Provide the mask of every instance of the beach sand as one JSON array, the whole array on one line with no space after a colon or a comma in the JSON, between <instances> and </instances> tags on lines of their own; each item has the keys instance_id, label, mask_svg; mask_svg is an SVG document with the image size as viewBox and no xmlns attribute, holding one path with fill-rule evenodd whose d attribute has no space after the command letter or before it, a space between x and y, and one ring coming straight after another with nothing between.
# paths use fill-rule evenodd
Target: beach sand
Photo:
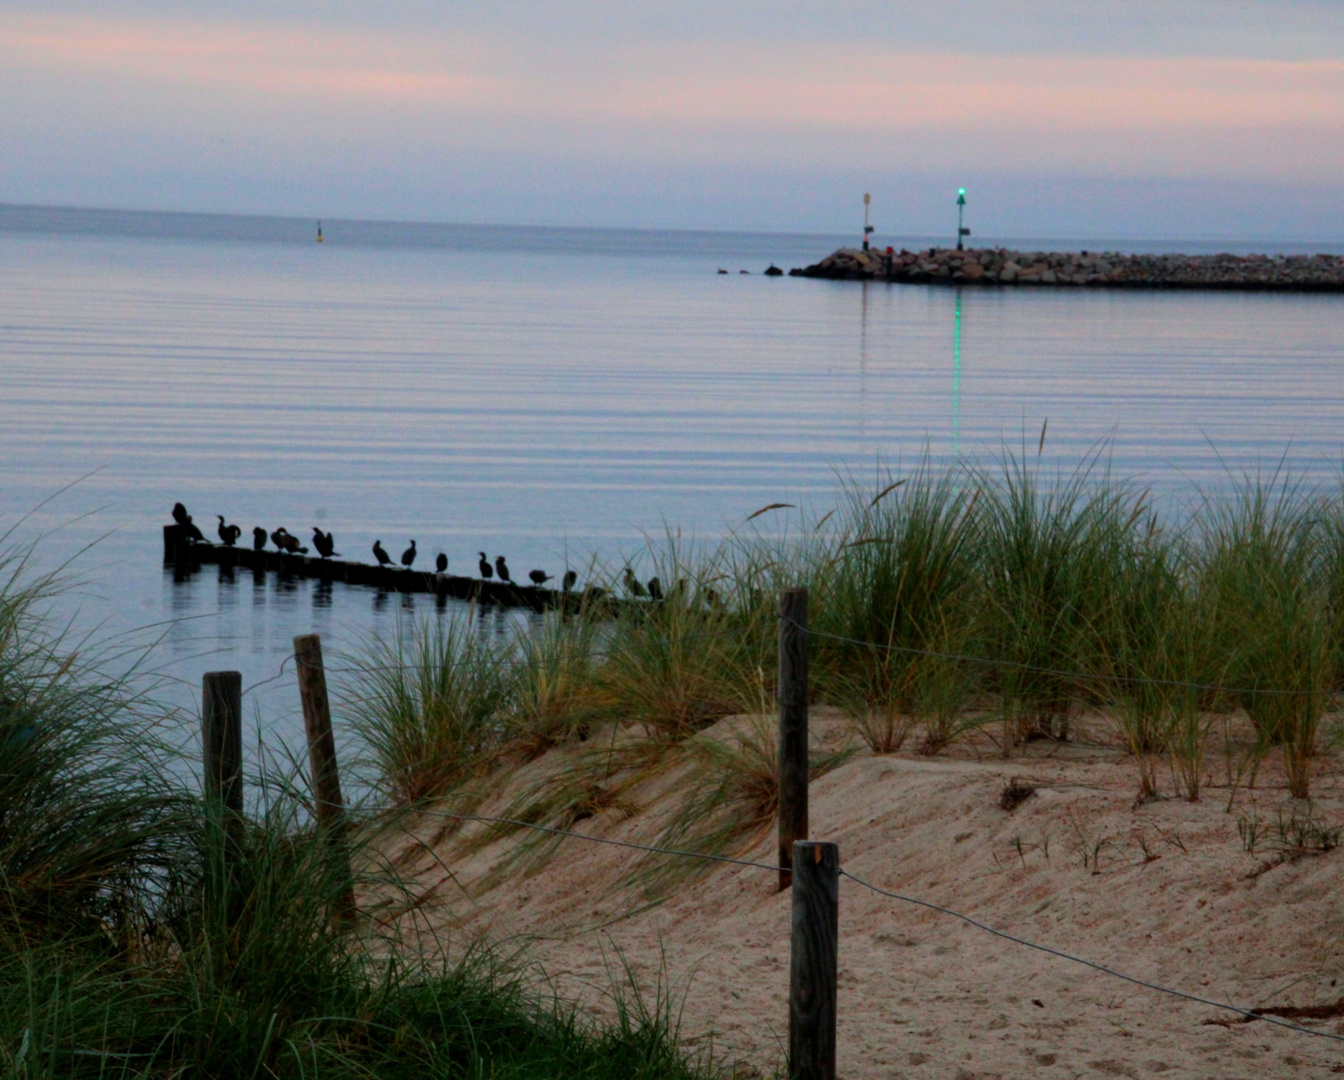
<instances>
[{"instance_id":1,"label":"beach sand","mask_svg":"<svg viewBox=\"0 0 1344 1080\"><path fill-rule=\"evenodd\" d=\"M938 756L857 754L811 786L811 836L839 843L843 869L874 884L955 909L1004 931L1188 993L1250 1008L1344 1004L1344 851L1286 852L1276 822L1294 811L1275 760L1265 763L1252 790L1232 788L1219 734L1211 740L1204 798L1194 803L1170 797L1137 804L1136 767L1098 722L1067 744L1034 742L1007 760L985 739L959 744ZM1137 986L988 934L949 916L875 894L842 877L840 892L838 1071L841 1077L1207 1077L1318 1076L1344 1072L1344 1042L1293 1032ZM620 883L640 854L568 838L531 869L491 876L516 840L497 841L464 855L459 836L424 818L398 846L398 861L428 893L420 912L438 937L462 945L481 933L507 946L524 945L537 978L598 1016L613 1014L613 987L632 983L647 1002L671 995L683 1043L750 1077L780 1069L787 1038L789 900L770 871L718 864L656 896ZM654 820L693 777L675 770L631 792L629 801L574 826L593 835L647 842ZM500 773L497 793L478 810L497 814L513 794L561 768L572 750L556 750ZM1318 820L1344 824L1340 761L1328 754L1317 760L1313 812ZM1036 791L1011 813L999 805L1004 785L1015 777ZM837 717L814 719L814 737L835 745L845 734ZM774 833L764 829L743 856L773 862ZM1337 1016L1300 1021L1318 1031L1344 1035L1344 1007ZM723 737L745 721L734 717L697 738ZM1249 853L1239 831L1259 820L1256 851Z\"/></svg>"}]
</instances>

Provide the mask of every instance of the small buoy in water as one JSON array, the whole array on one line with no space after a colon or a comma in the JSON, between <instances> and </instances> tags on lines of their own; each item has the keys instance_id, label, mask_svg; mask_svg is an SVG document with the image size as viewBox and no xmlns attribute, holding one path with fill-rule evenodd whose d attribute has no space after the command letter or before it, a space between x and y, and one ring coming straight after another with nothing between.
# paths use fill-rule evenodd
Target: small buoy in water
<instances>
[{"instance_id":1,"label":"small buoy in water","mask_svg":"<svg viewBox=\"0 0 1344 1080\"><path fill-rule=\"evenodd\" d=\"M321 223L319 220L317 227L317 233L316 240L319 244L323 242L323 236Z\"/></svg>"}]
</instances>

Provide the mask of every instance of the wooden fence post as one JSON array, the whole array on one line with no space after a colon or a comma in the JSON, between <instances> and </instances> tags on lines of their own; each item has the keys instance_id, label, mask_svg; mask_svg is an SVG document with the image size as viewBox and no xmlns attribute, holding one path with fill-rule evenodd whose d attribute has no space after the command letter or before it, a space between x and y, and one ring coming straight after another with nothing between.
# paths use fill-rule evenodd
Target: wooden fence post
<instances>
[{"instance_id":1,"label":"wooden fence post","mask_svg":"<svg viewBox=\"0 0 1344 1080\"><path fill-rule=\"evenodd\" d=\"M791 905L791 942L789 1012L789 1080L836 1080L837 973L838 969L838 895L839 859L836 843L800 841L794 845Z\"/></svg>"},{"instance_id":2,"label":"wooden fence post","mask_svg":"<svg viewBox=\"0 0 1344 1080\"><path fill-rule=\"evenodd\" d=\"M790 886L793 846L808 835L808 593L806 588L792 588L781 591L779 605L778 683L779 734L778 741L778 839L779 891Z\"/></svg>"},{"instance_id":3,"label":"wooden fence post","mask_svg":"<svg viewBox=\"0 0 1344 1080\"><path fill-rule=\"evenodd\" d=\"M203 676L202 699L202 733L205 797L208 804L224 814L224 826L229 835L236 837L242 822L243 802L242 769L241 673L236 671L208 672Z\"/></svg>"},{"instance_id":4,"label":"wooden fence post","mask_svg":"<svg viewBox=\"0 0 1344 1080\"><path fill-rule=\"evenodd\" d=\"M301 635L292 639L309 753L313 792L319 828L325 832L340 863L338 870L346 879L340 900L339 917L348 917L354 915L354 902L346 844L346 820L341 789L320 640L319 635Z\"/></svg>"}]
</instances>

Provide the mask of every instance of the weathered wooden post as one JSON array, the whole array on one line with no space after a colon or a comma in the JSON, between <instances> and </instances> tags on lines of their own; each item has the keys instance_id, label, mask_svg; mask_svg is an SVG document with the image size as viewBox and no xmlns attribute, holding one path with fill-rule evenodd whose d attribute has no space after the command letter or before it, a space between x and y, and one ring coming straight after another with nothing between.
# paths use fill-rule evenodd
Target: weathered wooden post
<instances>
[{"instance_id":1,"label":"weathered wooden post","mask_svg":"<svg viewBox=\"0 0 1344 1080\"><path fill-rule=\"evenodd\" d=\"M295 659L309 754L315 808L319 827L326 835L339 864L337 870L345 879L339 910L340 918L354 916L354 903L346 844L346 820L341 790L320 639L319 635L300 635L293 639Z\"/></svg>"},{"instance_id":2,"label":"weathered wooden post","mask_svg":"<svg viewBox=\"0 0 1344 1080\"><path fill-rule=\"evenodd\" d=\"M206 866L205 893L206 910L222 918L224 927L233 926L239 912L240 898L235 877L235 868L241 856L243 836L242 734L241 725L241 673L235 671L207 672L203 677L201 715Z\"/></svg>"},{"instance_id":3,"label":"weathered wooden post","mask_svg":"<svg viewBox=\"0 0 1344 1080\"><path fill-rule=\"evenodd\" d=\"M789 1010L789 1080L836 1080L837 973L838 969L838 890L839 868L838 847L835 843L800 841L793 846L793 879L791 901L791 942Z\"/></svg>"},{"instance_id":4,"label":"weathered wooden post","mask_svg":"<svg viewBox=\"0 0 1344 1080\"><path fill-rule=\"evenodd\" d=\"M779 890L790 886L793 846L808 835L808 591L802 587L783 590L780 595L779 614L778 677L779 736L778 741L778 840Z\"/></svg>"},{"instance_id":5,"label":"weathered wooden post","mask_svg":"<svg viewBox=\"0 0 1344 1080\"><path fill-rule=\"evenodd\" d=\"M243 807L241 697L241 673L236 671L208 672L203 677L202 700L202 733L205 799L212 812L222 814L225 832L235 839L241 827Z\"/></svg>"}]
</instances>

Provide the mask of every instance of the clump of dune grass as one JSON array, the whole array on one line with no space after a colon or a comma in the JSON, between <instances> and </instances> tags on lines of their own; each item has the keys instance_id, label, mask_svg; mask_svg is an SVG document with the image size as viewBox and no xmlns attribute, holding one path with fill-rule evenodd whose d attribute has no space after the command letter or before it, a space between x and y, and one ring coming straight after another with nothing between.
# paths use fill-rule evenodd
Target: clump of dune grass
<instances>
[{"instance_id":1,"label":"clump of dune grass","mask_svg":"<svg viewBox=\"0 0 1344 1080\"><path fill-rule=\"evenodd\" d=\"M533 757L554 746L576 739L586 739L594 723L611 710L599 686L597 675L600 624L589 612L570 613L553 612L538 616L519 627L513 645L514 680L509 725L510 736L527 757Z\"/></svg>"},{"instance_id":2,"label":"clump of dune grass","mask_svg":"<svg viewBox=\"0 0 1344 1080\"><path fill-rule=\"evenodd\" d=\"M1198 685L1210 675L1209 624L1191 580L1189 552L1183 536L1164 533L1150 510L1142 522L1143 533L1126 553L1116 599L1098 628L1102 669L1097 691L1106 694L1128 748L1138 764L1140 800L1158 795L1158 775L1163 759L1169 763L1178 788L1190 800L1198 799L1210 727L1208 715L1200 708L1203 694Z\"/></svg>"},{"instance_id":3,"label":"clump of dune grass","mask_svg":"<svg viewBox=\"0 0 1344 1080\"><path fill-rule=\"evenodd\" d=\"M1323 571L1329 556L1329 512L1318 492L1302 484L1280 468L1268 476L1244 476L1228 502L1206 501L1201 519L1202 537L1200 586L1207 599L1218 651L1223 657L1227 683L1235 689L1234 699L1252 720L1257 733L1251 770L1271 747L1282 747L1291 794L1306 799L1310 785L1310 761L1315 752L1320 721L1338 678L1329 582Z\"/></svg>"},{"instance_id":4,"label":"clump of dune grass","mask_svg":"<svg viewBox=\"0 0 1344 1080\"><path fill-rule=\"evenodd\" d=\"M934 717L926 746L933 750L950 739L969 688L963 663L951 656L965 648L971 638L971 597L974 580L972 512L978 499L959 470L935 471L926 456L910 474L899 479L886 475L874 491L850 479L844 489L837 550L817 575L813 619L820 692L851 715L859 734L876 754L898 750L919 716Z\"/></svg>"},{"instance_id":5,"label":"clump of dune grass","mask_svg":"<svg viewBox=\"0 0 1344 1080\"><path fill-rule=\"evenodd\" d=\"M733 578L724 570L722 549L698 564L672 537L664 549L653 552L664 599L629 604L610 622L596 679L614 718L640 726L647 736L673 743L727 715L746 711L758 697L761 674L757 651L765 601L747 582Z\"/></svg>"},{"instance_id":6,"label":"clump of dune grass","mask_svg":"<svg viewBox=\"0 0 1344 1080\"><path fill-rule=\"evenodd\" d=\"M1045 479L1027 455L1005 451L994 470L979 468L972 471L982 495L977 505L976 538L981 626L978 643L991 671L1010 743L1036 735L1067 738L1072 710L1081 701L1095 701L1095 686L1076 674L1097 670L1097 630L1115 603L1135 521L1142 515L1141 500L1129 487L1113 479L1100 448L1085 458L1073 472Z\"/></svg>"},{"instance_id":7,"label":"clump of dune grass","mask_svg":"<svg viewBox=\"0 0 1344 1080\"><path fill-rule=\"evenodd\" d=\"M126 678L102 670L100 663L113 659L97 644L50 632L39 610L61 587L57 577L28 573L28 550L12 548L0 554L0 890L3 894L0 916L9 933L23 937L57 927L105 931L118 940L130 940L139 932L137 882L162 879L181 854L184 822L193 818L189 803L162 774L154 717Z\"/></svg>"},{"instance_id":8,"label":"clump of dune grass","mask_svg":"<svg viewBox=\"0 0 1344 1080\"><path fill-rule=\"evenodd\" d=\"M345 661L349 671L339 694L342 708L372 757L376 787L395 805L403 806L448 792L467 778L503 744L510 732L508 717L516 701L515 669L506 645L468 615L439 620L424 620L400 624L392 637L374 637L364 652ZM531 707L538 705L534 686Z\"/></svg>"}]
</instances>

